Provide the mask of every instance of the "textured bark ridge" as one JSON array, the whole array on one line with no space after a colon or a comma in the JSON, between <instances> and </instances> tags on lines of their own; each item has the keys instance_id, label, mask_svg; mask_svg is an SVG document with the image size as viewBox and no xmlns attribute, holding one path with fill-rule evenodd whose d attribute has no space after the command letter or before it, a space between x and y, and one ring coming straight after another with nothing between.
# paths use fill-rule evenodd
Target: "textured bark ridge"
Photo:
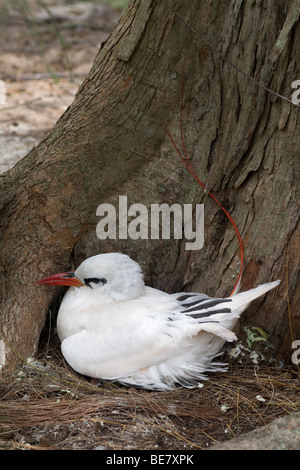
<instances>
[{"instance_id":1,"label":"textured bark ridge","mask_svg":"<svg viewBox=\"0 0 300 470\"><path fill-rule=\"evenodd\" d=\"M220 296L230 295L239 269L238 246L232 227L218 206L206 196L182 164L165 131L166 124L176 141L180 142L179 123L183 53L186 64L183 110L185 142L193 165L199 177L233 216L244 240L246 259L242 290L281 277L281 287L248 309L237 332L243 337L243 326L257 326L265 331L274 356L289 361L292 352L287 299L287 278L290 310L294 339L299 335L299 173L299 109L267 93L252 83L223 61L188 28L163 2L132 0L113 33L100 49L89 75L80 88L73 103L59 120L50 134L20 162L0 178L1 210L1 235L0 248L2 305L0 321L1 342L0 349L3 370L12 371L21 360L35 353L48 309L59 293L56 288L39 288L33 284L43 276L77 266L82 259L99 252L124 251L142 264L148 284L169 291L192 290ZM173 7L224 55L255 79L286 96L291 96L293 80L300 79L299 61L300 27L298 2L273 2L272 6L262 1L186 2L179 0L171 2ZM201 252L186 251L184 240L99 240L96 235L96 208L103 203L118 204L119 195L127 195L129 204L139 202L150 208L153 203L205 204L205 243Z\"/></svg>"}]
</instances>

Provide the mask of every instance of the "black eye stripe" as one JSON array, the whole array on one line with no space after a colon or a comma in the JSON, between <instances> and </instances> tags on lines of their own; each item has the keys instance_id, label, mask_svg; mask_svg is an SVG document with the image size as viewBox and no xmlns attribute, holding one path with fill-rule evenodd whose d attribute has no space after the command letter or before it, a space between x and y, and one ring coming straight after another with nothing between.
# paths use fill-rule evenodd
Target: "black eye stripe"
<instances>
[{"instance_id":1,"label":"black eye stripe","mask_svg":"<svg viewBox=\"0 0 300 470\"><path fill-rule=\"evenodd\" d=\"M98 278L87 278L89 279L85 279L89 282L99 283L100 281L100 279Z\"/></svg>"},{"instance_id":2,"label":"black eye stripe","mask_svg":"<svg viewBox=\"0 0 300 470\"><path fill-rule=\"evenodd\" d=\"M87 286L91 287L90 284L90 283L94 283L97 284L102 283L102 285L106 284L107 283L106 279L102 278L84 278L84 282Z\"/></svg>"}]
</instances>

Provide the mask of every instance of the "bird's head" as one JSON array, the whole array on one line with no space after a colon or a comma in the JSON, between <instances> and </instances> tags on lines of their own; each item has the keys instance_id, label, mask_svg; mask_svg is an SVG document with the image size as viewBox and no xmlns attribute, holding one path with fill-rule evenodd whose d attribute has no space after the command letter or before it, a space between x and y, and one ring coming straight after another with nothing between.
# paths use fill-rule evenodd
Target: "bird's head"
<instances>
[{"instance_id":1,"label":"bird's head","mask_svg":"<svg viewBox=\"0 0 300 470\"><path fill-rule=\"evenodd\" d=\"M53 275L44 278L35 284L62 285L90 289L93 294L105 297L111 300L118 301L134 298L142 294L145 288L143 279L143 275L139 264L126 255L119 253L107 253L98 255L85 259L75 271L66 272Z\"/></svg>"}]
</instances>

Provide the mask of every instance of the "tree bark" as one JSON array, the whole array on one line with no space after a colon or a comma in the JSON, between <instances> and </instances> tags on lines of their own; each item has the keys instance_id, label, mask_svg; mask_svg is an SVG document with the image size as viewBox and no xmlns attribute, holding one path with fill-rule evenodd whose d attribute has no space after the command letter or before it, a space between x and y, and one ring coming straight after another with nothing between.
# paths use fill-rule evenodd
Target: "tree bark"
<instances>
[{"instance_id":1,"label":"tree bark","mask_svg":"<svg viewBox=\"0 0 300 470\"><path fill-rule=\"evenodd\" d=\"M2 307L0 321L1 368L8 373L14 370L23 359L35 353L48 310L61 291L54 287L41 288L33 284L43 276L75 267L86 257L100 252L124 251L141 263L148 284L170 292L182 290L206 292L210 295L226 296L230 294L239 270L238 246L232 226L220 209L195 182L180 160L165 131L166 124L176 140L180 141L179 123L183 60L185 54L185 85L183 111L185 143L198 176L230 212L240 230L244 242L246 259L241 289L244 290L280 277L281 286L248 309L237 328L238 334L245 341L244 327L256 326L266 331L274 357L289 362L292 353L289 313L295 339L299 339L299 247L299 109L271 95L246 79L226 63L196 36L168 7L164 1L148 0L131 0L114 31L100 49L89 75L80 88L73 103L62 116L48 136L0 180L1 208L1 231L0 254L2 278ZM255 2L239 0L195 1L173 0L171 5L212 44L245 72L275 91L291 96L291 83L300 77L299 55L300 33L298 2ZM205 204L205 244L200 252L186 251L184 240L99 240L96 235L98 204L109 203L118 206L118 195L128 195L128 205L139 201L149 208L152 203Z\"/></svg>"}]
</instances>

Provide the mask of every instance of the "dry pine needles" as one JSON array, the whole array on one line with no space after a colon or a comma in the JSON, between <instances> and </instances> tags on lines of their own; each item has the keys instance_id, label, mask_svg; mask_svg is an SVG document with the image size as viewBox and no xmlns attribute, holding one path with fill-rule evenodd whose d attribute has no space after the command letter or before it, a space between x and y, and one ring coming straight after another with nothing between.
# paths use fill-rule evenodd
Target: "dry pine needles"
<instances>
[{"instance_id":1,"label":"dry pine needles","mask_svg":"<svg viewBox=\"0 0 300 470\"><path fill-rule=\"evenodd\" d=\"M122 387L112 383L104 383L99 386L95 381L75 374L63 361L62 357L55 351L48 355L48 359L32 360L11 377L0 380L0 448L5 449L25 448L32 449L193 449L203 449L269 423L274 419L300 409L299 393L300 387L300 377L298 371L278 369L271 367L232 364L227 372L210 375L203 388L191 390L179 390L171 392L152 392Z\"/></svg>"}]
</instances>

